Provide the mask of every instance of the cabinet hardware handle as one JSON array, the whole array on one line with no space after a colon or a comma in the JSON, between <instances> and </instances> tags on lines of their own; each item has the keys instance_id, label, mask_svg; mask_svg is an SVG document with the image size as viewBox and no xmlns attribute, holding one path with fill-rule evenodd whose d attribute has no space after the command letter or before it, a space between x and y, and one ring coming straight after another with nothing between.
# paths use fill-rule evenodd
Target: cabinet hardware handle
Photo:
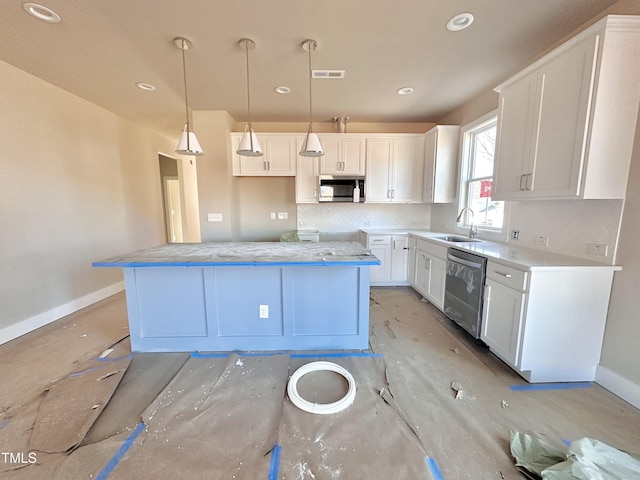
<instances>
[{"instance_id":1,"label":"cabinet hardware handle","mask_svg":"<svg viewBox=\"0 0 640 480\"><path fill-rule=\"evenodd\" d=\"M533 173L529 173L524 177L526 177L525 186L525 190L530 191L532 190ZM529 181L530 179L531 181L531 182Z\"/></svg>"},{"instance_id":2,"label":"cabinet hardware handle","mask_svg":"<svg viewBox=\"0 0 640 480\"><path fill-rule=\"evenodd\" d=\"M510 274L498 271L495 271L496 274L503 276L506 278L510 278L513 276Z\"/></svg>"},{"instance_id":3,"label":"cabinet hardware handle","mask_svg":"<svg viewBox=\"0 0 640 480\"><path fill-rule=\"evenodd\" d=\"M526 189L523 186L523 182L525 178L525 174L522 174L520 177L520 184L519 188L521 191Z\"/></svg>"},{"instance_id":4,"label":"cabinet hardware handle","mask_svg":"<svg viewBox=\"0 0 640 480\"><path fill-rule=\"evenodd\" d=\"M395 251L396 247L396 240L393 240L393 248Z\"/></svg>"},{"instance_id":5,"label":"cabinet hardware handle","mask_svg":"<svg viewBox=\"0 0 640 480\"><path fill-rule=\"evenodd\" d=\"M317 189L314 189L314 198L317 198L318 194L317 196Z\"/></svg>"},{"instance_id":6,"label":"cabinet hardware handle","mask_svg":"<svg viewBox=\"0 0 640 480\"><path fill-rule=\"evenodd\" d=\"M391 198L393 199L395 196L395 189L392 189L391 192Z\"/></svg>"}]
</instances>

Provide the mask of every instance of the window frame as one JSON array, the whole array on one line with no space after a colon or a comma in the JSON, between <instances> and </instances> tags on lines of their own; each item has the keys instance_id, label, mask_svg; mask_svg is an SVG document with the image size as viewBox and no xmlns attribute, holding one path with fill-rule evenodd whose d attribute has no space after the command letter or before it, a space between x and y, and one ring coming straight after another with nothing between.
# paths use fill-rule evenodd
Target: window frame
<instances>
[{"instance_id":1,"label":"window frame","mask_svg":"<svg viewBox=\"0 0 640 480\"><path fill-rule=\"evenodd\" d=\"M458 196L456 218L459 212L466 207L470 207L469 196L469 181L471 178L475 181L494 178L493 173L489 176L482 177L471 177L471 167L472 167L470 155L471 144L470 139L474 134L491 124L495 124L497 130L498 122L498 113L497 109L483 115L475 120L461 127L460 136L460 157L458 181ZM503 202L503 218L501 228L476 224L478 231L490 236L502 237L507 228L509 215L507 202ZM471 225L468 220L470 217L467 213L460 222L456 222L456 229L461 233L467 233Z\"/></svg>"}]
</instances>

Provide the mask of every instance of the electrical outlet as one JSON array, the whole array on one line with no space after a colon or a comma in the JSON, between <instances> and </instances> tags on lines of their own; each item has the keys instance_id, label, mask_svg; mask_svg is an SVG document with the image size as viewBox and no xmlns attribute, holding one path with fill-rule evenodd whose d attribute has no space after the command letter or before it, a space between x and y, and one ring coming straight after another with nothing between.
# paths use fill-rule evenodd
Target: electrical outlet
<instances>
[{"instance_id":1,"label":"electrical outlet","mask_svg":"<svg viewBox=\"0 0 640 480\"><path fill-rule=\"evenodd\" d=\"M223 221L223 217L221 213L208 213L207 220L208 218L208 222L221 222Z\"/></svg>"},{"instance_id":2,"label":"electrical outlet","mask_svg":"<svg viewBox=\"0 0 640 480\"><path fill-rule=\"evenodd\" d=\"M271 220L275 220L276 218L276 212L270 212L270 218Z\"/></svg>"},{"instance_id":3,"label":"electrical outlet","mask_svg":"<svg viewBox=\"0 0 640 480\"><path fill-rule=\"evenodd\" d=\"M279 220L283 220L288 219L288 212L278 212L278 218Z\"/></svg>"},{"instance_id":4,"label":"electrical outlet","mask_svg":"<svg viewBox=\"0 0 640 480\"><path fill-rule=\"evenodd\" d=\"M608 246L603 244L588 244L587 252L592 255L603 256L607 256L608 252Z\"/></svg>"},{"instance_id":5,"label":"electrical outlet","mask_svg":"<svg viewBox=\"0 0 640 480\"><path fill-rule=\"evenodd\" d=\"M536 236L535 239L535 244L538 245L547 247L548 245L548 237L544 236Z\"/></svg>"},{"instance_id":6,"label":"electrical outlet","mask_svg":"<svg viewBox=\"0 0 640 480\"><path fill-rule=\"evenodd\" d=\"M263 318L265 319L269 318L269 306L267 305L259 305L259 318Z\"/></svg>"},{"instance_id":7,"label":"electrical outlet","mask_svg":"<svg viewBox=\"0 0 640 480\"><path fill-rule=\"evenodd\" d=\"M511 230L511 239L516 241L519 240L519 230Z\"/></svg>"}]
</instances>

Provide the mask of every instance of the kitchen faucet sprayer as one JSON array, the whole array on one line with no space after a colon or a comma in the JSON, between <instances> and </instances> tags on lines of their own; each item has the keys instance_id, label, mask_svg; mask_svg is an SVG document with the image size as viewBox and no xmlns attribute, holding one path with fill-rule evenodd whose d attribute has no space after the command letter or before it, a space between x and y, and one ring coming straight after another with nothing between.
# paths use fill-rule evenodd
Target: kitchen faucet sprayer
<instances>
[{"instance_id":1,"label":"kitchen faucet sprayer","mask_svg":"<svg viewBox=\"0 0 640 480\"><path fill-rule=\"evenodd\" d=\"M471 223L469 231L469 238L474 238L477 234L477 227L474 223L474 217L475 215L473 210L469 207L464 207L459 213L456 222L459 223L465 211L469 211L471 214Z\"/></svg>"}]
</instances>

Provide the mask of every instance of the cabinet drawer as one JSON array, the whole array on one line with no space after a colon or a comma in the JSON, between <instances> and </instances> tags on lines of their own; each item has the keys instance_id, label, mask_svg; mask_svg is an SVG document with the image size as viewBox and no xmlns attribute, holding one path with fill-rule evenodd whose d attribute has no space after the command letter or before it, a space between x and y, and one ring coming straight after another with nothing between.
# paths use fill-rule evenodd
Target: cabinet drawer
<instances>
[{"instance_id":1,"label":"cabinet drawer","mask_svg":"<svg viewBox=\"0 0 640 480\"><path fill-rule=\"evenodd\" d=\"M417 243L416 248L423 251L428 253L436 257L446 260L447 256L447 247L442 246L422 239L417 239Z\"/></svg>"},{"instance_id":2,"label":"cabinet drawer","mask_svg":"<svg viewBox=\"0 0 640 480\"><path fill-rule=\"evenodd\" d=\"M390 245L391 241L391 236L387 235L379 236L381 235L369 235L368 238L368 246L370 247L376 245Z\"/></svg>"},{"instance_id":3,"label":"cabinet drawer","mask_svg":"<svg viewBox=\"0 0 640 480\"><path fill-rule=\"evenodd\" d=\"M508 287L522 291L526 291L527 287L527 282L528 272L515 269L511 267L491 262L488 262L486 276L491 279Z\"/></svg>"}]
</instances>

